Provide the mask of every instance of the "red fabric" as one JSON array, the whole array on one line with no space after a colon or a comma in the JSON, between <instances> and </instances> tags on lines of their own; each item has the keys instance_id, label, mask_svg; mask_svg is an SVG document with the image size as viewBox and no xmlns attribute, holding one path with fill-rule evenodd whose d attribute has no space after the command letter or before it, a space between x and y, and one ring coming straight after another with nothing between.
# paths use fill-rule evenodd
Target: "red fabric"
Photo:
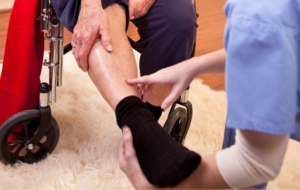
<instances>
[{"instance_id":1,"label":"red fabric","mask_svg":"<svg viewBox=\"0 0 300 190\"><path fill-rule=\"evenodd\" d=\"M39 6L40 0L16 0L13 7L10 18L7 35L5 51L4 55L2 72L0 80L0 126L11 116L21 111L36 108L39 102L39 94L40 76L43 58L44 45L43 32L41 32L39 23L36 19L39 14L40 4Z\"/></svg>"}]
</instances>

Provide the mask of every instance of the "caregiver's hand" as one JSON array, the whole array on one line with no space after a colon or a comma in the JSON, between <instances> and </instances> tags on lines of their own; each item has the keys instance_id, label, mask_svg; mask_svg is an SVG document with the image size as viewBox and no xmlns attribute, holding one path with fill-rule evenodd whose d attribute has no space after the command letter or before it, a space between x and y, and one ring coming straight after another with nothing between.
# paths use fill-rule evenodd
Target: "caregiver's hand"
<instances>
[{"instance_id":1,"label":"caregiver's hand","mask_svg":"<svg viewBox=\"0 0 300 190\"><path fill-rule=\"evenodd\" d=\"M131 85L137 85L138 88L141 93L142 91L143 97L143 101L147 101L147 98L151 92L152 88L154 84L162 84L167 85L171 87L171 91L167 98L162 102L161 108L164 110L168 108L176 100L189 85L195 76L191 73L187 67L186 63L184 63L188 61L184 61L184 62L178 64L158 71L150 75L147 75L142 77L131 79L127 79L126 82Z\"/></svg>"},{"instance_id":2,"label":"caregiver's hand","mask_svg":"<svg viewBox=\"0 0 300 190\"><path fill-rule=\"evenodd\" d=\"M141 169L138 161L136 155L134 147L133 148L132 135L130 130L127 126L126 128L123 128L123 135L122 140L119 147L119 164L120 168L126 175L131 182L134 188L137 189L154 189L154 186L151 185L146 178L143 173Z\"/></svg>"}]
</instances>

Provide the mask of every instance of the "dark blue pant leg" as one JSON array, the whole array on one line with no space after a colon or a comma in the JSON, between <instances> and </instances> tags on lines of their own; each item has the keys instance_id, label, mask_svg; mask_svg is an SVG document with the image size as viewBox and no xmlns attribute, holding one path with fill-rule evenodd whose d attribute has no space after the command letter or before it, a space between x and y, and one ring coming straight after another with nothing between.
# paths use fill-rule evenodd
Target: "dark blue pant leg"
<instances>
[{"instance_id":1,"label":"dark blue pant leg","mask_svg":"<svg viewBox=\"0 0 300 190\"><path fill-rule=\"evenodd\" d=\"M296 129L296 130L293 134L292 133L290 138L299 142L300 142L300 129L299 125Z\"/></svg>"},{"instance_id":2,"label":"dark blue pant leg","mask_svg":"<svg viewBox=\"0 0 300 190\"><path fill-rule=\"evenodd\" d=\"M227 128L226 126L224 133L224 137L223 142L222 149L224 149L231 146L231 145L235 144L235 137L236 131L235 129ZM258 189L262 189L266 187L268 183L266 182L267 183L258 184L260 185L253 186L253 188Z\"/></svg>"},{"instance_id":3,"label":"dark blue pant leg","mask_svg":"<svg viewBox=\"0 0 300 190\"><path fill-rule=\"evenodd\" d=\"M222 149L224 149L231 146L231 145L235 144L235 129L227 128L226 126L224 133L224 137L223 142Z\"/></svg>"},{"instance_id":4,"label":"dark blue pant leg","mask_svg":"<svg viewBox=\"0 0 300 190\"><path fill-rule=\"evenodd\" d=\"M140 69L141 75L145 75L153 73L163 68L173 65L189 58L190 58L194 45L197 26L196 20L197 18L193 4L190 0L156 0L154 4L147 14L147 15L132 21L137 28L141 39L136 44L136 48L142 49L140 60Z\"/></svg>"},{"instance_id":5,"label":"dark blue pant leg","mask_svg":"<svg viewBox=\"0 0 300 190\"><path fill-rule=\"evenodd\" d=\"M300 142L300 109L298 108L297 112L296 119L297 126L295 131L292 135L291 133L291 137L290 138L299 142ZM299 108L300 106L300 100L298 100L298 106ZM300 96L300 94L298 91L298 96Z\"/></svg>"}]
</instances>

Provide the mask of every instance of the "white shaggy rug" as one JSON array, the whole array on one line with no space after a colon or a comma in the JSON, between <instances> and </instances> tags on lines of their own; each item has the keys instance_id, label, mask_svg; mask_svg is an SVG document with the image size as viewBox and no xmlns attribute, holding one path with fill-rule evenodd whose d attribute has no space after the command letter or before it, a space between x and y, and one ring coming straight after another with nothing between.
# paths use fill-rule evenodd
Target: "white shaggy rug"
<instances>
[{"instance_id":1,"label":"white shaggy rug","mask_svg":"<svg viewBox=\"0 0 300 190\"><path fill-rule=\"evenodd\" d=\"M57 102L51 105L53 116L57 121L61 131L59 142L55 150L44 160L32 165L24 164L18 164L13 167L0 163L0 188L5 189L120 189L132 189L132 186L118 166L118 147L122 133L116 124L114 112L103 99L89 78L87 74L82 72L77 66L71 53L67 53L64 57L63 87L58 88L57 97ZM192 82L189 95L189 99L192 103L193 107L193 119L184 145L194 150L204 156L212 153L220 149L222 141L226 111L226 94L222 91L217 92L202 84L199 79ZM283 167L280 174L277 179L269 184L268 189L295 189L300 188L300 144L291 140ZM160 121L162 123L166 120L167 110L163 115ZM138 53L136 57L138 60Z\"/></svg>"}]
</instances>

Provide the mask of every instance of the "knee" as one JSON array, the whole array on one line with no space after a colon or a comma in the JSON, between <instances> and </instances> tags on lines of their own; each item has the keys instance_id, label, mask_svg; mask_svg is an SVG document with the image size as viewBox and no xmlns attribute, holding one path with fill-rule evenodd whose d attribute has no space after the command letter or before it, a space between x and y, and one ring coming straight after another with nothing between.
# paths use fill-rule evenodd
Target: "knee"
<instances>
[{"instance_id":1,"label":"knee","mask_svg":"<svg viewBox=\"0 0 300 190\"><path fill-rule=\"evenodd\" d=\"M167 14L167 19L168 25L167 23L166 27L169 27L169 31L176 33L182 36L182 34L189 35L195 35L196 30L198 26L197 23L197 16L195 10L194 5L190 3L185 3L175 6L173 5L168 8L170 9ZM184 1L188 2L188 0Z\"/></svg>"}]
</instances>

